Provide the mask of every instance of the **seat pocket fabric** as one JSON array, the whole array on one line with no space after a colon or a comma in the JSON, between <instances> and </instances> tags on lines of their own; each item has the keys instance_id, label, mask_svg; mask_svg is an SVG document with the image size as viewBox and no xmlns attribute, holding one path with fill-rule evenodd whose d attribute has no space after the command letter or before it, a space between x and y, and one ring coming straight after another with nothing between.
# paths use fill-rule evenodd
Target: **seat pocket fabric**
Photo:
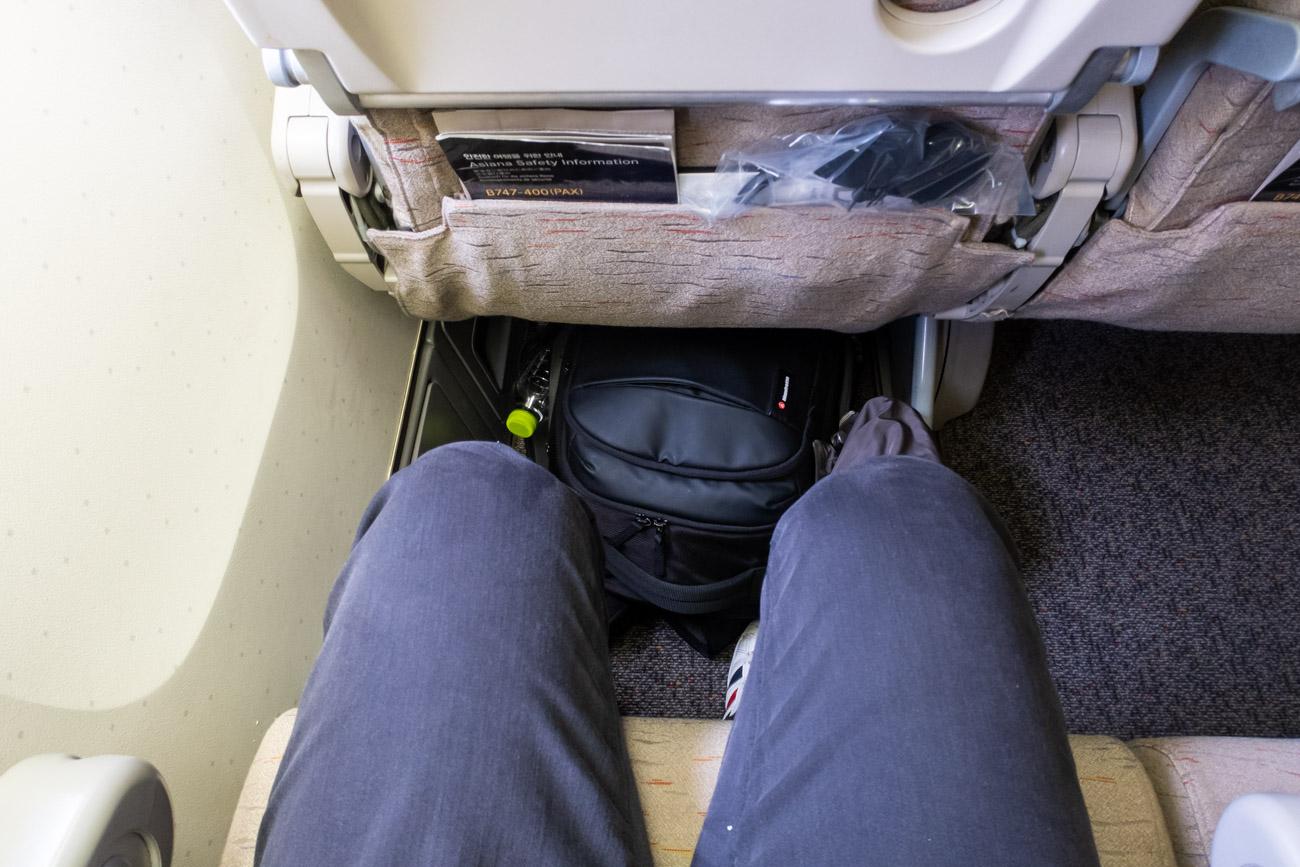
<instances>
[{"instance_id":1,"label":"seat pocket fabric","mask_svg":"<svg viewBox=\"0 0 1300 867\"><path fill-rule=\"evenodd\" d=\"M1036 297L1014 314L1021 318L1061 318L1091 320L1147 330L1290 333L1300 331L1300 273L1296 252L1300 247L1300 203L1239 202L1221 206L1185 228L1158 232L1144 230L1117 219L1102 226Z\"/></svg>"},{"instance_id":2,"label":"seat pocket fabric","mask_svg":"<svg viewBox=\"0 0 1300 867\"><path fill-rule=\"evenodd\" d=\"M398 274L395 296L407 314L429 320L454 320L483 315L508 315L532 320L581 324L674 327L764 327L815 328L852 332L870 330L907 315L939 311L970 300L1015 268L1032 260L1031 254L994 244L964 241L971 219L933 208L879 209L848 213L828 208L762 209L712 225L691 209L679 206L443 200L441 226L423 232L371 231L370 237Z\"/></svg>"}]
</instances>

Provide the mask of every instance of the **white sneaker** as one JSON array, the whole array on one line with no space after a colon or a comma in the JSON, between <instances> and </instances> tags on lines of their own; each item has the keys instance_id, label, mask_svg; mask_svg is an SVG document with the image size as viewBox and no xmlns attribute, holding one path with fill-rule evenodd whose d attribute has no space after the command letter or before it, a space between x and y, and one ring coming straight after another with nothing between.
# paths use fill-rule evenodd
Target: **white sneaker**
<instances>
[{"instance_id":1,"label":"white sneaker","mask_svg":"<svg viewBox=\"0 0 1300 867\"><path fill-rule=\"evenodd\" d=\"M753 620L738 639L729 668L725 707L723 719L728 720L734 718L738 709L746 678L751 667L759 626L759 620Z\"/></svg>"}]
</instances>

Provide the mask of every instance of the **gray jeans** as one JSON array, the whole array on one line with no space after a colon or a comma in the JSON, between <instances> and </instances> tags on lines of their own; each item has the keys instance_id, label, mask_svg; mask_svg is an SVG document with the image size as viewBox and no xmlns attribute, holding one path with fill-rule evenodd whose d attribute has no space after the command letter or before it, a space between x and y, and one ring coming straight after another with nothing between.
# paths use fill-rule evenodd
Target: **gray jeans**
<instances>
[{"instance_id":1,"label":"gray jeans","mask_svg":"<svg viewBox=\"0 0 1300 867\"><path fill-rule=\"evenodd\" d=\"M614 695L602 601L600 544L582 502L549 474L500 444L464 443L437 448L391 479L372 502L327 607L324 643L308 684L259 835L257 857L267 867L302 865L650 864L651 856ZM1097 858L1059 707L1034 620L1002 525L974 489L939 463L894 455L839 466L784 515L773 540L755 659L695 857L695 864L1097 865Z\"/></svg>"}]
</instances>

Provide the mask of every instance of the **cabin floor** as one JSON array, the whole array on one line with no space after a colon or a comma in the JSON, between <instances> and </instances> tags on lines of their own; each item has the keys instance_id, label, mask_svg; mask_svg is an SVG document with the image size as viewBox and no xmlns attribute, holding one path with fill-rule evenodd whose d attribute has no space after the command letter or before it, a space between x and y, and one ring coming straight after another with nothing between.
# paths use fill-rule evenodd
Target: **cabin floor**
<instances>
[{"instance_id":1,"label":"cabin floor","mask_svg":"<svg viewBox=\"0 0 1300 867\"><path fill-rule=\"evenodd\" d=\"M940 433L945 462L977 487L999 511L1020 547L1023 571L1071 731L1129 738L1172 734L1300 737L1300 452L1300 336L1149 333L1086 322L1008 322L999 326L987 385L978 407ZM726 652L709 661L691 650L660 620L645 616L615 630L612 649L617 694L623 714L707 718L720 717L729 658Z\"/></svg>"}]
</instances>

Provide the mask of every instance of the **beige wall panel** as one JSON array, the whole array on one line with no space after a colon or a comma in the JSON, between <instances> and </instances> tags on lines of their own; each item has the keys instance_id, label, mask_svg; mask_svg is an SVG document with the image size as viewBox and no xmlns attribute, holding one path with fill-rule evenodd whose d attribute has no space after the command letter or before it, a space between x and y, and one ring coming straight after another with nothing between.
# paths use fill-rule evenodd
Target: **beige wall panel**
<instances>
[{"instance_id":1,"label":"beige wall panel","mask_svg":"<svg viewBox=\"0 0 1300 867\"><path fill-rule=\"evenodd\" d=\"M297 698L319 644L323 605L364 505L385 476L415 338L415 323L335 267L300 201L283 192L269 158L270 92L256 53L219 2L131 4L14 4L0 50L0 79L11 82L0 155L6 174L0 241L5 267L0 299L0 731L0 769L27 755L49 751L139 754L161 767L171 789L178 818L177 865L216 865L240 784L264 727Z\"/></svg>"}]
</instances>

